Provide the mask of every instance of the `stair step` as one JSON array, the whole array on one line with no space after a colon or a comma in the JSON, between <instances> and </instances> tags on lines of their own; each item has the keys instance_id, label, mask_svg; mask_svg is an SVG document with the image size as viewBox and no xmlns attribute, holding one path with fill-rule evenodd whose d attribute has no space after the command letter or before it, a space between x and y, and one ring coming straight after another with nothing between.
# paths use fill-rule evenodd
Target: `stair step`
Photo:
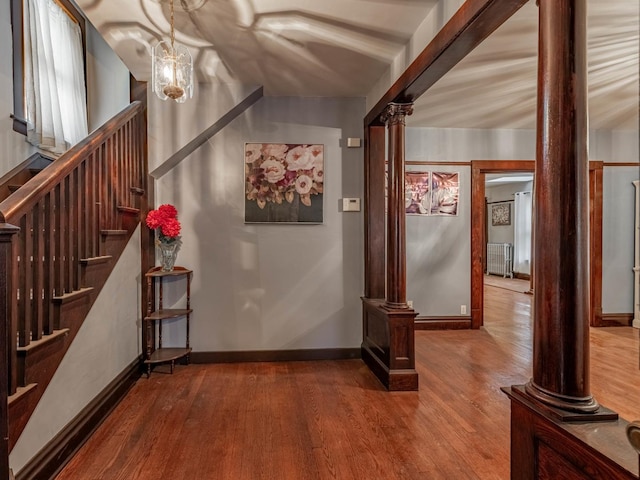
<instances>
[{"instance_id":1,"label":"stair step","mask_svg":"<svg viewBox=\"0 0 640 480\"><path fill-rule=\"evenodd\" d=\"M103 256L93 257L82 259L80 259L80 264L84 266L88 266L107 263L113 258L111 255L105 255Z\"/></svg>"},{"instance_id":2,"label":"stair step","mask_svg":"<svg viewBox=\"0 0 640 480\"><path fill-rule=\"evenodd\" d=\"M122 206L118 206L118 211L125 214L137 215L141 212L138 208Z\"/></svg>"},{"instance_id":3,"label":"stair step","mask_svg":"<svg viewBox=\"0 0 640 480\"><path fill-rule=\"evenodd\" d=\"M39 340L31 341L29 345L22 347L18 347L17 350L18 355L23 357L38 350L51 343L69 334L69 328L62 328L64 329L54 330L52 334L45 335Z\"/></svg>"},{"instance_id":4,"label":"stair step","mask_svg":"<svg viewBox=\"0 0 640 480\"><path fill-rule=\"evenodd\" d=\"M130 187L130 191L132 194L139 195L144 195L145 191L144 189L136 187Z\"/></svg>"},{"instance_id":5,"label":"stair step","mask_svg":"<svg viewBox=\"0 0 640 480\"><path fill-rule=\"evenodd\" d=\"M106 236L124 236L128 234L128 230L101 230L101 235Z\"/></svg>"},{"instance_id":6,"label":"stair step","mask_svg":"<svg viewBox=\"0 0 640 480\"><path fill-rule=\"evenodd\" d=\"M93 287L87 287L59 296L53 297L52 302L57 305L62 305L84 297L90 295L93 290Z\"/></svg>"},{"instance_id":7,"label":"stair step","mask_svg":"<svg viewBox=\"0 0 640 480\"><path fill-rule=\"evenodd\" d=\"M42 171L44 169L40 168L28 168L29 172L32 177L36 175Z\"/></svg>"},{"instance_id":8,"label":"stair step","mask_svg":"<svg viewBox=\"0 0 640 480\"><path fill-rule=\"evenodd\" d=\"M7 186L9 187L8 188L11 193L15 192L23 185L15 185L11 184Z\"/></svg>"},{"instance_id":9,"label":"stair step","mask_svg":"<svg viewBox=\"0 0 640 480\"><path fill-rule=\"evenodd\" d=\"M15 394L8 396L8 406L10 407L28 396L29 393L33 391L37 387L37 383L31 383L23 387L18 387Z\"/></svg>"}]
</instances>

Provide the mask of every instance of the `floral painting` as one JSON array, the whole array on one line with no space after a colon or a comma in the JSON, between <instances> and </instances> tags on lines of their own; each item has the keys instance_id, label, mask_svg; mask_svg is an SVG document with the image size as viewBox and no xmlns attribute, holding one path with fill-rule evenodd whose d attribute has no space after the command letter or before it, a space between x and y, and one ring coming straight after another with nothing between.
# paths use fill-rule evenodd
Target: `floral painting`
<instances>
[{"instance_id":1,"label":"floral painting","mask_svg":"<svg viewBox=\"0 0 640 480\"><path fill-rule=\"evenodd\" d=\"M245 143L245 222L252 223L278 222L283 223L322 223L323 219L324 153L323 145L302 144Z\"/></svg>"},{"instance_id":2,"label":"floral painting","mask_svg":"<svg viewBox=\"0 0 640 480\"><path fill-rule=\"evenodd\" d=\"M431 188L432 192L431 201L431 215L437 215L453 216L457 215L459 194L459 173L439 172L431 172Z\"/></svg>"},{"instance_id":3,"label":"floral painting","mask_svg":"<svg viewBox=\"0 0 640 480\"><path fill-rule=\"evenodd\" d=\"M430 211L431 196L430 193L430 172L405 172L405 211L407 215L428 215Z\"/></svg>"}]
</instances>

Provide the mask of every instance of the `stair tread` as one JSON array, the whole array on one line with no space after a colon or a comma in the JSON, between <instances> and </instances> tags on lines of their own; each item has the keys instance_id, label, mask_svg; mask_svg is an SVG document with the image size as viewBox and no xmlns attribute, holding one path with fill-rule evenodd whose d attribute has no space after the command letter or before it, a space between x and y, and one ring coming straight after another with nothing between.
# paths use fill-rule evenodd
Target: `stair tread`
<instances>
[{"instance_id":1,"label":"stair tread","mask_svg":"<svg viewBox=\"0 0 640 480\"><path fill-rule=\"evenodd\" d=\"M141 188L137 187L130 187L130 192L137 195L143 195L145 192L145 190Z\"/></svg>"},{"instance_id":2,"label":"stair tread","mask_svg":"<svg viewBox=\"0 0 640 480\"><path fill-rule=\"evenodd\" d=\"M138 214L140 213L140 209L134 207L122 206L118 206L118 211L122 212L120 213Z\"/></svg>"},{"instance_id":3,"label":"stair tread","mask_svg":"<svg viewBox=\"0 0 640 480\"><path fill-rule=\"evenodd\" d=\"M17 351L19 355L25 355L34 350L58 339L68 334L70 330L69 328L62 328L64 329L54 330L52 334L44 335L40 340L31 341L29 345L22 347L18 347Z\"/></svg>"},{"instance_id":4,"label":"stair tread","mask_svg":"<svg viewBox=\"0 0 640 480\"><path fill-rule=\"evenodd\" d=\"M34 390L37 386L37 383L31 383L27 385L22 387L17 387L16 392L12 395L8 396L8 405L10 406L26 396L30 392Z\"/></svg>"},{"instance_id":5,"label":"stair tread","mask_svg":"<svg viewBox=\"0 0 640 480\"><path fill-rule=\"evenodd\" d=\"M109 262L113 257L110 255L105 255L103 256L91 257L80 259L80 263L85 266L90 265L105 263Z\"/></svg>"},{"instance_id":6,"label":"stair tread","mask_svg":"<svg viewBox=\"0 0 640 480\"><path fill-rule=\"evenodd\" d=\"M115 235L124 235L128 234L128 231L126 230L101 230L101 234L104 236Z\"/></svg>"},{"instance_id":7,"label":"stair tread","mask_svg":"<svg viewBox=\"0 0 640 480\"><path fill-rule=\"evenodd\" d=\"M66 293L60 296L53 297L52 301L55 303L64 303L74 299L82 297L87 295L94 290L93 287L85 287L78 290L68 293Z\"/></svg>"}]
</instances>

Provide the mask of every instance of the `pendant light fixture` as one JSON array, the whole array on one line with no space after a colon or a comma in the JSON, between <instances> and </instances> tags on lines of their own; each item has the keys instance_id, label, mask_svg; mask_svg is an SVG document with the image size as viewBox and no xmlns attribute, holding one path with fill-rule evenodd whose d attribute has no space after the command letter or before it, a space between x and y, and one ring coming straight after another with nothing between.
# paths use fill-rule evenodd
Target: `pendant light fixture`
<instances>
[{"instance_id":1,"label":"pendant light fixture","mask_svg":"<svg viewBox=\"0 0 640 480\"><path fill-rule=\"evenodd\" d=\"M187 48L183 46L175 46L174 7L174 1L170 0L170 44L165 41L160 42L152 51L152 89L161 100L171 99L179 103L183 103L193 96L193 60Z\"/></svg>"}]
</instances>

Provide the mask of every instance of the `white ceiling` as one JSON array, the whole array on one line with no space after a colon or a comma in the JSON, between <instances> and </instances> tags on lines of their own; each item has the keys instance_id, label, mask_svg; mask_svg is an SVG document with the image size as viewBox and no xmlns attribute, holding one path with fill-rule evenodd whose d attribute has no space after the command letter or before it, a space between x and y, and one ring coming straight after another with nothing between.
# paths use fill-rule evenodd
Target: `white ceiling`
<instances>
[{"instance_id":1,"label":"white ceiling","mask_svg":"<svg viewBox=\"0 0 640 480\"><path fill-rule=\"evenodd\" d=\"M366 96L437 1L431 0L176 0L176 42L187 46L194 57L199 81L238 82L250 85L264 85L265 95L320 96ZM419 99L408 126L484 128L534 128L535 122L537 23L537 8L533 0ZM638 129L638 101L639 3L635 0L589 0L589 53L590 119L592 128ZM147 80L150 74L150 47L169 33L169 0L77 0L78 5L138 79Z\"/></svg>"}]
</instances>

